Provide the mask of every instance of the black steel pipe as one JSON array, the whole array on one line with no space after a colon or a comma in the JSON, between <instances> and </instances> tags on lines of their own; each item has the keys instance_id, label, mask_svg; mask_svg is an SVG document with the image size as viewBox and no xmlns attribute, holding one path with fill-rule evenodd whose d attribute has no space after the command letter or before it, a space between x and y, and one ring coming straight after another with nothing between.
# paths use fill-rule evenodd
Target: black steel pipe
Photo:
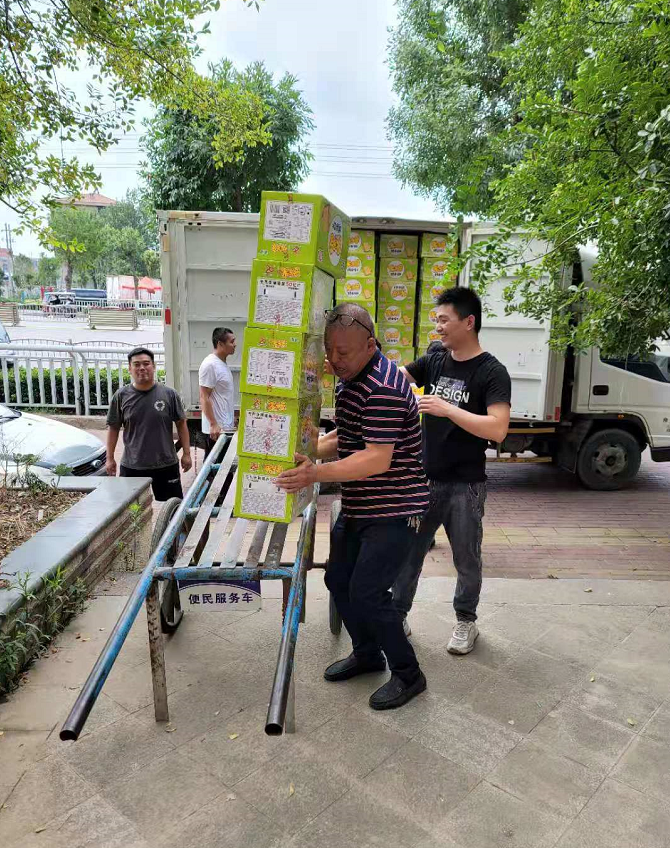
<instances>
[{"instance_id":1,"label":"black steel pipe","mask_svg":"<svg viewBox=\"0 0 670 848\"><path fill-rule=\"evenodd\" d=\"M304 515L298 542L296 558L283 624L277 664L266 721L265 733L269 735L281 735L284 731L287 706L293 669L295 651L302 608L306 589L305 582L306 573L313 560L317 512L318 484L316 484L314 496Z\"/></svg>"},{"instance_id":2,"label":"black steel pipe","mask_svg":"<svg viewBox=\"0 0 670 848\"><path fill-rule=\"evenodd\" d=\"M195 501L210 472L211 468L219 454L223 455L230 441L229 434L223 434L218 440L213 450L203 464L195 480L174 515L157 549L151 556L82 689L60 732L60 739L64 741L76 740L79 736L144 601L154 578L154 570L162 566L169 550L174 542L189 509Z\"/></svg>"}]
</instances>

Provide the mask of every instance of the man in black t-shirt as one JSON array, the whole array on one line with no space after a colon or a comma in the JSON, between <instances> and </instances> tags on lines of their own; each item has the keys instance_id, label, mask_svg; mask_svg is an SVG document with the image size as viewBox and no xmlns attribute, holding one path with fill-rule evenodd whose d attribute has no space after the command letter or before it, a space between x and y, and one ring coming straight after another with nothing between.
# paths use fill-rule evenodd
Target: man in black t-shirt
<instances>
[{"instance_id":1,"label":"man in black t-shirt","mask_svg":"<svg viewBox=\"0 0 670 848\"><path fill-rule=\"evenodd\" d=\"M422 417L422 439L423 461L431 492L429 508L423 519L417 542L406 566L394 585L394 602L405 618L411 607L425 556L440 524L444 526L451 545L454 563L458 576L454 599L457 623L448 647L450 653L465 654L472 650L477 636L476 613L482 582L481 542L484 505L486 495L485 452L489 442L501 443L509 429L511 382L507 370L494 356L482 350L478 337L481 326L481 303L473 289L454 287L438 297L436 330L441 335L443 349L428 353L403 369L410 382L425 389L418 402Z\"/></svg>"}]
</instances>

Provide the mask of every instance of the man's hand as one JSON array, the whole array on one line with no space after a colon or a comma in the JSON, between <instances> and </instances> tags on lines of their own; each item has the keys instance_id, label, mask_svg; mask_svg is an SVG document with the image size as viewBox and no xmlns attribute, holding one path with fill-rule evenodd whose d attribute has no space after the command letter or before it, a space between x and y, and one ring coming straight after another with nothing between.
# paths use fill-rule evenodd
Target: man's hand
<instances>
[{"instance_id":1,"label":"man's hand","mask_svg":"<svg viewBox=\"0 0 670 848\"><path fill-rule=\"evenodd\" d=\"M221 436L222 432L222 428L220 424L216 423L210 425L210 437L214 442Z\"/></svg>"},{"instance_id":2,"label":"man's hand","mask_svg":"<svg viewBox=\"0 0 670 848\"><path fill-rule=\"evenodd\" d=\"M301 454L295 453L295 460L298 464L296 468L287 470L281 473L275 480L276 485L290 493L296 492L312 484L316 481L316 465L307 457Z\"/></svg>"},{"instance_id":3,"label":"man's hand","mask_svg":"<svg viewBox=\"0 0 670 848\"><path fill-rule=\"evenodd\" d=\"M434 395L426 395L418 397L418 404L419 412L423 414L428 414L439 417L451 418L453 412L457 407Z\"/></svg>"},{"instance_id":4,"label":"man's hand","mask_svg":"<svg viewBox=\"0 0 670 848\"><path fill-rule=\"evenodd\" d=\"M183 472L187 472L191 469L192 465L192 460L190 448L187 450L183 450L181 460L181 467Z\"/></svg>"},{"instance_id":5,"label":"man's hand","mask_svg":"<svg viewBox=\"0 0 670 848\"><path fill-rule=\"evenodd\" d=\"M117 464L113 456L107 458L106 463L106 469L107 475L111 477L115 477L117 473Z\"/></svg>"}]
</instances>

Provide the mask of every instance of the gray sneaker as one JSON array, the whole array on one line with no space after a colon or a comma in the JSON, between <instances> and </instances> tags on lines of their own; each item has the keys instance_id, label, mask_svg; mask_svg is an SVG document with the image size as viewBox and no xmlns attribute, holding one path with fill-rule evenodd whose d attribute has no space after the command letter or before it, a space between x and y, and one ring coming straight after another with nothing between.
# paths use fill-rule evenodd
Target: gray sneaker
<instances>
[{"instance_id":1,"label":"gray sneaker","mask_svg":"<svg viewBox=\"0 0 670 848\"><path fill-rule=\"evenodd\" d=\"M474 644L479 634L476 622L458 621L448 645L447 649L449 653L461 655L467 654L474 648Z\"/></svg>"},{"instance_id":2,"label":"gray sneaker","mask_svg":"<svg viewBox=\"0 0 670 848\"><path fill-rule=\"evenodd\" d=\"M404 617L403 620L403 628L405 636L409 638L411 635L411 628L406 617Z\"/></svg>"}]
</instances>

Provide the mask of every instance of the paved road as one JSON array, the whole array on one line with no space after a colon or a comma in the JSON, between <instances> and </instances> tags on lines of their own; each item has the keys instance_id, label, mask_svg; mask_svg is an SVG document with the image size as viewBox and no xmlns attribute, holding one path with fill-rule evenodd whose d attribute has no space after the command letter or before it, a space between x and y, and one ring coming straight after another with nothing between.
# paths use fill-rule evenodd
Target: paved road
<instances>
[{"instance_id":1,"label":"paved road","mask_svg":"<svg viewBox=\"0 0 670 848\"><path fill-rule=\"evenodd\" d=\"M7 328L11 340L28 339L46 339L67 342L76 342L96 340L111 340L149 346L154 343L163 341L163 325L158 323L141 326L135 331L112 330L108 329L93 330L80 323L68 322L35 321L30 323L23 322L20 326Z\"/></svg>"}]
</instances>

